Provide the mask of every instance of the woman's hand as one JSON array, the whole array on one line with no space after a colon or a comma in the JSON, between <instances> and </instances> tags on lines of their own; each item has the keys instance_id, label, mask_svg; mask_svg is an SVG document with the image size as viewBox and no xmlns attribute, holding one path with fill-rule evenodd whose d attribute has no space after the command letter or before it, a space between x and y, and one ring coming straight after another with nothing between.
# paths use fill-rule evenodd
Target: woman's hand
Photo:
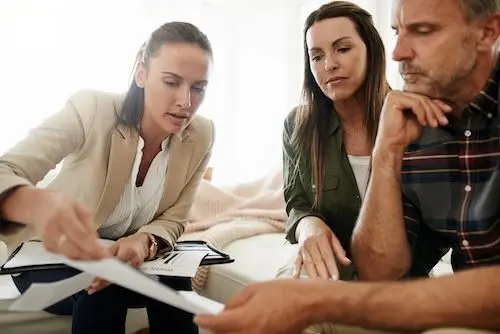
<instances>
[{"instance_id":1,"label":"woman's hand","mask_svg":"<svg viewBox=\"0 0 500 334\"><path fill-rule=\"evenodd\" d=\"M148 234L144 233L139 233L117 240L109 249L111 254L135 267L139 267L149 255L150 240ZM97 276L87 289L88 294L92 294L103 289L112 283L98 277Z\"/></svg>"},{"instance_id":2,"label":"woman's hand","mask_svg":"<svg viewBox=\"0 0 500 334\"><path fill-rule=\"evenodd\" d=\"M346 257L346 253L338 239L328 226L320 219L316 217L305 217L299 223L297 227L299 235L299 250L295 264L295 268L293 278L299 278L302 267L304 266L310 278L332 279L336 281L339 277L339 272L337 266L337 260L343 265L348 265L352 262Z\"/></svg>"},{"instance_id":3,"label":"woman's hand","mask_svg":"<svg viewBox=\"0 0 500 334\"><path fill-rule=\"evenodd\" d=\"M2 208L5 219L15 221L19 219L24 223L33 227L41 238L44 246L49 251L61 254L69 258L79 260L94 260L110 256L106 249L99 243L91 213L80 204L58 193L44 189L39 189L26 186L22 186L14 190L4 201Z\"/></svg>"}]
</instances>

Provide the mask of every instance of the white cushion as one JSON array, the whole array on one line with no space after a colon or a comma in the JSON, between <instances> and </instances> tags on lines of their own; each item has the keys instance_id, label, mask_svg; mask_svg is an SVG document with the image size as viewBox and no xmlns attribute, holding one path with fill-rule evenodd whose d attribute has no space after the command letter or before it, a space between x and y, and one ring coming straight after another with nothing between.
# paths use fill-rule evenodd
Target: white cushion
<instances>
[{"instance_id":1,"label":"white cushion","mask_svg":"<svg viewBox=\"0 0 500 334\"><path fill-rule=\"evenodd\" d=\"M244 287L252 283L273 279L284 257L285 251L283 246L285 242L285 235L282 233L273 233L254 236L248 238L237 240L221 250L236 260L233 263L221 265L215 265L210 268L203 294L207 297L220 302L224 302Z\"/></svg>"}]
</instances>

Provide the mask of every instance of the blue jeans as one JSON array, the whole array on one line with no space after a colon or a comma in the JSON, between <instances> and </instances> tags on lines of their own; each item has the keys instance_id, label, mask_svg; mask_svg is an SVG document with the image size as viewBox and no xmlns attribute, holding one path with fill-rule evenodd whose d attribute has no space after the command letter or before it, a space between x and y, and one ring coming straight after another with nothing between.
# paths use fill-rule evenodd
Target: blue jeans
<instances>
[{"instance_id":1,"label":"blue jeans","mask_svg":"<svg viewBox=\"0 0 500 334\"><path fill-rule=\"evenodd\" d=\"M80 334L95 333L120 334L125 333L126 316L128 308L146 308L148 316L151 334L179 333L198 334L198 329L192 320L192 314L113 284L90 296L84 291L79 292L47 308L46 311L57 315L72 315L72 334ZM32 283L51 282L71 277L81 272L72 268L43 270L28 272L12 277L18 289L22 294ZM160 276L160 282L176 290L191 290L191 282L189 278L184 278Z\"/></svg>"}]
</instances>

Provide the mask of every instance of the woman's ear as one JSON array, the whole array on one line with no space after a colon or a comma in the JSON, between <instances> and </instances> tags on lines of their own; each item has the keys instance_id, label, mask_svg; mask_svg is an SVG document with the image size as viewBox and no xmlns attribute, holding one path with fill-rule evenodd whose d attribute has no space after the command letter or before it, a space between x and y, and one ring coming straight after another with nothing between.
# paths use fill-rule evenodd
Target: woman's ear
<instances>
[{"instance_id":1,"label":"woman's ear","mask_svg":"<svg viewBox=\"0 0 500 334\"><path fill-rule=\"evenodd\" d=\"M137 86L143 89L145 84L147 71L142 62L137 62L135 74L135 81Z\"/></svg>"}]
</instances>

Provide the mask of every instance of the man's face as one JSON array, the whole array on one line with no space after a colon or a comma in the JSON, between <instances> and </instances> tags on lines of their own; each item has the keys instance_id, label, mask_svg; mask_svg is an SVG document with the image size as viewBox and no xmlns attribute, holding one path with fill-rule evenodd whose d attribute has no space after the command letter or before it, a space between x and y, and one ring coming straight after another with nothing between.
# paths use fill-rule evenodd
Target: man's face
<instances>
[{"instance_id":1,"label":"man's face","mask_svg":"<svg viewBox=\"0 0 500 334\"><path fill-rule=\"evenodd\" d=\"M476 66L477 52L477 42L480 37L480 28L467 20L459 0L393 0L392 25L397 35L397 42L392 55L393 59L399 62L399 69L405 83L404 90L425 95L434 98L446 98L458 92L463 86Z\"/></svg>"}]
</instances>

